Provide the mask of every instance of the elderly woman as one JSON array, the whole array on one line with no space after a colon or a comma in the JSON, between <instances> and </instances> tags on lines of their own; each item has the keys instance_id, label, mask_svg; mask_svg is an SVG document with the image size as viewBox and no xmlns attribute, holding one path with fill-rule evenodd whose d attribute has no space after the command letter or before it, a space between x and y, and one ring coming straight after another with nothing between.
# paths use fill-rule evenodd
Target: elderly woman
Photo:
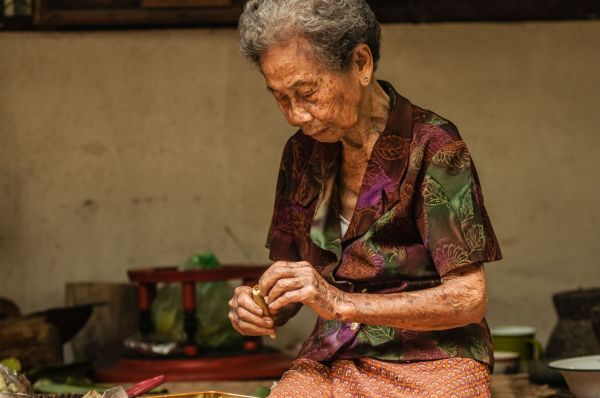
<instances>
[{"instance_id":1,"label":"elderly woman","mask_svg":"<svg viewBox=\"0 0 600 398\"><path fill-rule=\"evenodd\" d=\"M305 304L318 314L316 325L290 369L272 391L271 397L482 397L491 396L490 373L493 362L489 331L484 316L487 304L483 264L502 257L484 205L478 177L467 149L452 122L410 103L387 82L374 79L380 45L380 27L365 0L249 0L239 23L242 52L259 66L269 90L289 124L300 129L288 141L284 149L277 182L274 213L267 243L273 263L259 280L272 317L266 317L252 299L250 287L239 287L230 302L230 319L236 330L245 335L271 335Z\"/></svg>"}]
</instances>

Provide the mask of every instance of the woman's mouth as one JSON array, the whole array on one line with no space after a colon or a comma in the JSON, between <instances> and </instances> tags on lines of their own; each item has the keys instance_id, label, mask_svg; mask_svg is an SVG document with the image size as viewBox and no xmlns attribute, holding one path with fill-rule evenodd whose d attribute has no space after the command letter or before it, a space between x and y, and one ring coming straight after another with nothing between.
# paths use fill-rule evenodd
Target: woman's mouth
<instances>
[{"instance_id":1,"label":"woman's mouth","mask_svg":"<svg viewBox=\"0 0 600 398\"><path fill-rule=\"evenodd\" d=\"M307 134L312 137L313 137L323 134L327 129L328 128L324 128L315 132Z\"/></svg>"}]
</instances>

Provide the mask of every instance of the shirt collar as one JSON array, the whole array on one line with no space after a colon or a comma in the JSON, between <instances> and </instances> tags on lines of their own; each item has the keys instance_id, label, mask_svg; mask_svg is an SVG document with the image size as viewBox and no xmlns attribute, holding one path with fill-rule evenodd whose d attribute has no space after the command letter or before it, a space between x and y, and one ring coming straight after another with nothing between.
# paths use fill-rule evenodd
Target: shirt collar
<instances>
[{"instance_id":1,"label":"shirt collar","mask_svg":"<svg viewBox=\"0 0 600 398\"><path fill-rule=\"evenodd\" d=\"M294 197L294 201L306 207L312 203L314 199L318 197L325 184L327 178L337 170L337 166L341 152L341 143L323 143L315 140L309 137L303 137L309 141L312 141L312 147L310 156L308 162L300 179L299 186L301 189L296 190ZM397 93L393 86L385 80L378 80L379 83L386 92L390 98L390 110L385 128L381 136L389 135L397 137L401 139L410 139L412 136L412 127L413 119L412 104L404 97ZM393 144L394 139L383 139L383 146L388 146ZM392 193L386 190L388 199Z\"/></svg>"},{"instance_id":2,"label":"shirt collar","mask_svg":"<svg viewBox=\"0 0 600 398\"><path fill-rule=\"evenodd\" d=\"M385 129L383 134L392 134L400 136L404 138L412 138L412 125L413 119L412 104L404 97L397 93L393 86L385 80L378 80L379 83L386 92L390 98L390 111Z\"/></svg>"}]
</instances>

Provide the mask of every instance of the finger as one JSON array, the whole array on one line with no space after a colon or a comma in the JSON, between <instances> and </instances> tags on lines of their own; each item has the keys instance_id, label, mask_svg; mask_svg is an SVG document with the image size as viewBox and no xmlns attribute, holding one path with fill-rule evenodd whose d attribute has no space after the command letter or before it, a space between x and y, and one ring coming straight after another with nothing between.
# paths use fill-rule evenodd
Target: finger
<instances>
[{"instance_id":1,"label":"finger","mask_svg":"<svg viewBox=\"0 0 600 398\"><path fill-rule=\"evenodd\" d=\"M244 295L251 294L251 288L247 286L242 285L235 288L233 297L229 300L228 304L230 308L233 308L238 307L237 306L241 296L242 298Z\"/></svg>"},{"instance_id":2,"label":"finger","mask_svg":"<svg viewBox=\"0 0 600 398\"><path fill-rule=\"evenodd\" d=\"M241 326L240 320L236 313L232 311L228 312L228 316L234 329L243 335L246 335L246 330L244 330Z\"/></svg>"},{"instance_id":3,"label":"finger","mask_svg":"<svg viewBox=\"0 0 600 398\"><path fill-rule=\"evenodd\" d=\"M270 317L262 316L258 316L248 311L243 308L240 308L237 313L238 319L251 324L265 328L272 328L274 325L273 321Z\"/></svg>"},{"instance_id":4,"label":"finger","mask_svg":"<svg viewBox=\"0 0 600 398\"><path fill-rule=\"evenodd\" d=\"M280 296L268 306L270 311L272 315L277 312L282 308L289 304L296 302L303 302L305 294L305 288L302 289L294 290L286 292Z\"/></svg>"},{"instance_id":5,"label":"finger","mask_svg":"<svg viewBox=\"0 0 600 398\"><path fill-rule=\"evenodd\" d=\"M241 286L236 287L234 291L234 297L236 297L242 295L247 292L249 292L251 291L251 287L245 285L241 285Z\"/></svg>"},{"instance_id":6,"label":"finger","mask_svg":"<svg viewBox=\"0 0 600 398\"><path fill-rule=\"evenodd\" d=\"M236 330L244 335L253 336L259 336L275 334L276 332L274 328L266 328L249 323L243 320L237 320L237 326Z\"/></svg>"},{"instance_id":7,"label":"finger","mask_svg":"<svg viewBox=\"0 0 600 398\"><path fill-rule=\"evenodd\" d=\"M259 282L261 293L264 297L268 296L270 291L277 281L284 278L292 278L297 276L301 269L306 267L307 262L293 262L279 261L272 264L262 276Z\"/></svg>"},{"instance_id":8,"label":"finger","mask_svg":"<svg viewBox=\"0 0 600 398\"><path fill-rule=\"evenodd\" d=\"M254 314L259 317L263 317L263 309L253 300L252 293L248 293L239 297L238 302L239 307L244 309L250 313Z\"/></svg>"},{"instance_id":9,"label":"finger","mask_svg":"<svg viewBox=\"0 0 600 398\"><path fill-rule=\"evenodd\" d=\"M252 296L252 289L248 286L241 286L237 288L236 287L234 296L228 303L230 310L231 310L237 313L238 308L242 307L258 316L263 316L263 310L257 305Z\"/></svg>"},{"instance_id":10,"label":"finger","mask_svg":"<svg viewBox=\"0 0 600 398\"><path fill-rule=\"evenodd\" d=\"M232 311L231 310L228 314L228 316L232 325L233 328L239 333L243 335L245 334L243 330L241 329L239 325L239 321L237 315Z\"/></svg>"},{"instance_id":11,"label":"finger","mask_svg":"<svg viewBox=\"0 0 600 398\"><path fill-rule=\"evenodd\" d=\"M266 335L275 336L276 334L274 327L274 323L272 319L263 316L263 310L254 301L250 296L251 289L248 287L236 288L236 293L233 298L229 301L230 310L228 316L234 329L239 333L243 335L254 335L252 336ZM247 324L254 324L259 323L254 327Z\"/></svg>"},{"instance_id":12,"label":"finger","mask_svg":"<svg viewBox=\"0 0 600 398\"><path fill-rule=\"evenodd\" d=\"M306 278L282 278L284 279L279 279L276 283L271 289L268 296L266 298L267 303L271 303L273 302L282 295L289 291L297 290L305 286L310 281Z\"/></svg>"},{"instance_id":13,"label":"finger","mask_svg":"<svg viewBox=\"0 0 600 398\"><path fill-rule=\"evenodd\" d=\"M267 297L272 287L282 275L287 272L288 262L282 261L277 261L272 264L263 274L260 279L258 283L262 297Z\"/></svg>"}]
</instances>

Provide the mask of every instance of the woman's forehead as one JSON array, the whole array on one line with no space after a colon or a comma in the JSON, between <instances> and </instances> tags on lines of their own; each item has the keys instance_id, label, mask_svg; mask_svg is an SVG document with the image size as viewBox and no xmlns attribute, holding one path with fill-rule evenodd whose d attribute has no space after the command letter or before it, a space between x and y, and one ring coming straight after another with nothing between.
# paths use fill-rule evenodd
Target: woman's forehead
<instances>
[{"instance_id":1,"label":"woman's forehead","mask_svg":"<svg viewBox=\"0 0 600 398\"><path fill-rule=\"evenodd\" d=\"M315 59L309 56L306 51L302 51L297 40L291 42L282 46L275 46L270 48L261 55L260 60L260 66L268 86L275 89L282 88L290 88L302 84L310 84L318 81L320 76L325 72L325 68Z\"/></svg>"}]
</instances>

